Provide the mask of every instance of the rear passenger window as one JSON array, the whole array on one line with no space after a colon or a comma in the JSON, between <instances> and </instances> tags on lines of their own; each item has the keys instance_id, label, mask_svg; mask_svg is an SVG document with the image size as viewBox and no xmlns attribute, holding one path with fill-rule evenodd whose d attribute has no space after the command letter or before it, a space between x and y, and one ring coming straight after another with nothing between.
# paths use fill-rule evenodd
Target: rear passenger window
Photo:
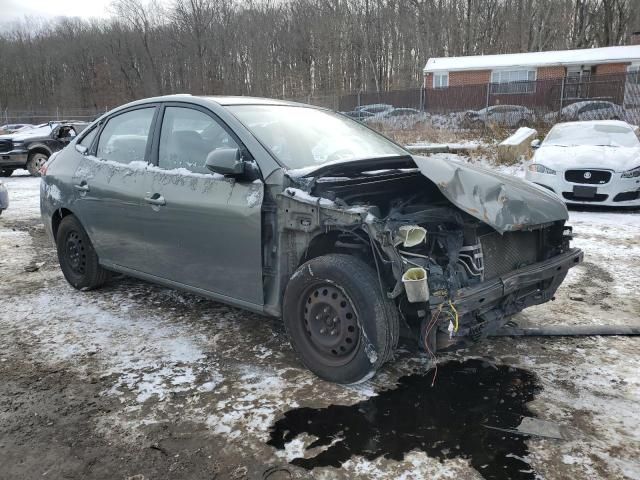
<instances>
[{"instance_id":1,"label":"rear passenger window","mask_svg":"<svg viewBox=\"0 0 640 480\"><path fill-rule=\"evenodd\" d=\"M159 150L159 167L169 170L179 168L183 168L195 173L211 174L205 166L206 159L209 153L219 148L238 148L237 144L220 124L212 117L200 111L188 108L178 107L166 107L164 115L161 132Z\"/></svg>"},{"instance_id":2,"label":"rear passenger window","mask_svg":"<svg viewBox=\"0 0 640 480\"><path fill-rule=\"evenodd\" d=\"M118 115L108 120L99 138L96 156L105 160L111 160L122 163L129 163L135 161L144 161L149 134L155 110L155 107L135 110Z\"/></svg>"}]
</instances>

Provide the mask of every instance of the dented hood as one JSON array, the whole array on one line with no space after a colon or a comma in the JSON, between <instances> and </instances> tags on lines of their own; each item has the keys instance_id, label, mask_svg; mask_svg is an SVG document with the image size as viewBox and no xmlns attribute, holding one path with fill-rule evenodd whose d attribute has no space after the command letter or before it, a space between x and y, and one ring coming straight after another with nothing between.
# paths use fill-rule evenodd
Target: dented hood
<instances>
[{"instance_id":1,"label":"dented hood","mask_svg":"<svg viewBox=\"0 0 640 480\"><path fill-rule=\"evenodd\" d=\"M511 176L501 174L481 168L433 156L426 157L412 156L422 175L435 183L446 198L459 208L489 225L500 233L524 229L555 221L568 219L568 211L562 200L555 194L524 180Z\"/></svg>"}]
</instances>

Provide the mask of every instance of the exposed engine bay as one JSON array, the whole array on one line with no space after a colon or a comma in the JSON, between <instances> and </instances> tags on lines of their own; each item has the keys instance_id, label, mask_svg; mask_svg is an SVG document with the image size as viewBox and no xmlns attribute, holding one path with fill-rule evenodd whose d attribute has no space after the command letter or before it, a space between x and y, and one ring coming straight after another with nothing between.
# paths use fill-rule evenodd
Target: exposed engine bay
<instances>
[{"instance_id":1,"label":"exposed engine bay","mask_svg":"<svg viewBox=\"0 0 640 480\"><path fill-rule=\"evenodd\" d=\"M349 253L363 258L377 270L381 289L388 298L393 298L407 326L424 349L432 353L439 349L454 348L485 337L506 323L509 317L527 307L550 300L571 266L581 262L582 252L570 249L571 230L563 219L532 225L519 225L502 232L453 204L443 193L443 188L424 176L416 167L353 173L343 176L323 176L295 179L279 198L280 229L290 252L289 265L281 270L288 273L308 259L328 251Z\"/></svg>"}]
</instances>

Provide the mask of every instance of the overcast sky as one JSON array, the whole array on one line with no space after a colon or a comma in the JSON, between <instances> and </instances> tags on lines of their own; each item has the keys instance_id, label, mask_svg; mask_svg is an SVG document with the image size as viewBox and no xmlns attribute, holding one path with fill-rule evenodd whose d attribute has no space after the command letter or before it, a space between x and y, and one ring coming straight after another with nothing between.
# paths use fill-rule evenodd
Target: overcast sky
<instances>
[{"instance_id":1,"label":"overcast sky","mask_svg":"<svg viewBox=\"0 0 640 480\"><path fill-rule=\"evenodd\" d=\"M112 0L0 0L0 22L14 21L23 18L25 15L30 16L35 16L49 19L59 16L74 16L86 18L95 17L104 18L109 16L108 7Z\"/></svg>"}]
</instances>

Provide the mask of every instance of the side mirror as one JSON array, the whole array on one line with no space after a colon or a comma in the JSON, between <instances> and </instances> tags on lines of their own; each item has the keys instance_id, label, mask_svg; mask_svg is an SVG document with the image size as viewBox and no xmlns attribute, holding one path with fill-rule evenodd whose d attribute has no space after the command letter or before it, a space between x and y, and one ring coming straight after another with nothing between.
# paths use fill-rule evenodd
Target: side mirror
<instances>
[{"instance_id":1,"label":"side mirror","mask_svg":"<svg viewBox=\"0 0 640 480\"><path fill-rule=\"evenodd\" d=\"M538 139L533 139L535 140L531 141L531 148L536 149L540 147L541 145L541 141Z\"/></svg>"},{"instance_id":2,"label":"side mirror","mask_svg":"<svg viewBox=\"0 0 640 480\"><path fill-rule=\"evenodd\" d=\"M76 151L77 151L83 155L87 153L88 149L88 148L82 145L78 144L76 144L75 147Z\"/></svg>"},{"instance_id":3,"label":"side mirror","mask_svg":"<svg viewBox=\"0 0 640 480\"><path fill-rule=\"evenodd\" d=\"M235 176L242 175L245 170L245 165L241 157L241 151L237 148L218 148L207 155L205 165L211 172L221 174L227 176Z\"/></svg>"}]
</instances>

